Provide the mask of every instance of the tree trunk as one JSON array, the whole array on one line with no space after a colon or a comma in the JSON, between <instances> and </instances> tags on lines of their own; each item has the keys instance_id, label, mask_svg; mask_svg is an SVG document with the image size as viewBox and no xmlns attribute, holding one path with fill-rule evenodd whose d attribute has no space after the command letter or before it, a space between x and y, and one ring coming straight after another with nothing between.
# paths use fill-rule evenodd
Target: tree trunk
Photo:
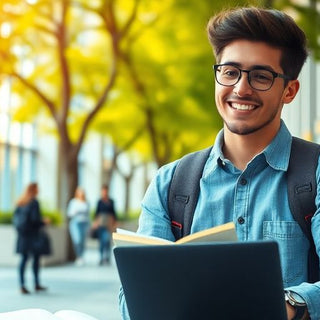
<instances>
[{"instance_id":1,"label":"tree trunk","mask_svg":"<svg viewBox=\"0 0 320 320\"><path fill-rule=\"evenodd\" d=\"M128 219L129 217L130 198L130 184L132 176L131 174L124 178L125 182L125 208L124 206L125 214L125 218Z\"/></svg>"},{"instance_id":2,"label":"tree trunk","mask_svg":"<svg viewBox=\"0 0 320 320\"><path fill-rule=\"evenodd\" d=\"M67 216L67 209L68 203L72 198L78 185L78 153L75 147L61 140L59 148L60 152L60 156L61 176L60 181L65 182L63 190L60 187L60 192L61 208L65 215L65 219L67 227L67 261L74 261L76 257L73 246L69 231L69 220ZM59 185L62 186L62 184ZM61 193L64 192L64 194Z\"/></svg>"}]
</instances>

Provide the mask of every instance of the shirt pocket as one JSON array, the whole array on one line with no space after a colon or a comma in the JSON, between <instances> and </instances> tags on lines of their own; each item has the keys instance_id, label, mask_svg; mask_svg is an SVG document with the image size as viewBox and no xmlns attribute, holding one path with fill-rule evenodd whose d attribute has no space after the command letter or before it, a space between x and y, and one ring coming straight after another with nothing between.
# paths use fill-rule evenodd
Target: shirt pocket
<instances>
[{"instance_id":1,"label":"shirt pocket","mask_svg":"<svg viewBox=\"0 0 320 320\"><path fill-rule=\"evenodd\" d=\"M263 226L263 239L277 242L279 246L279 251L282 269L283 281L285 287L288 286L296 285L306 280L307 272L308 254L309 244L307 239L304 235L303 232L297 222L293 221L264 221Z\"/></svg>"}]
</instances>

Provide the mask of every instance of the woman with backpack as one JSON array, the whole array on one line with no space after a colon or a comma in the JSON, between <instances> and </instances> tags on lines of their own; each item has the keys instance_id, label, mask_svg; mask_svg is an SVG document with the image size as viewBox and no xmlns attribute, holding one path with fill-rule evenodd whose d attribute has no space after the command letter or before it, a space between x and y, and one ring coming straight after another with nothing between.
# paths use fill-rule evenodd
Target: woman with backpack
<instances>
[{"instance_id":1,"label":"woman with backpack","mask_svg":"<svg viewBox=\"0 0 320 320\"><path fill-rule=\"evenodd\" d=\"M34 278L34 287L36 292L43 291L48 289L40 285L39 275L40 263L40 256L46 254L50 254L50 246L49 239L43 234L42 229L44 225L50 222L48 219L42 219L39 203L36 198L38 194L38 187L37 183L30 183L20 198L18 199L14 213L14 224L17 230L18 235L16 252L22 255L19 266L19 273L20 289L22 294L29 294L30 292L25 285L25 276L24 278L26 264L30 256L33 256L33 263L32 267Z\"/></svg>"}]
</instances>

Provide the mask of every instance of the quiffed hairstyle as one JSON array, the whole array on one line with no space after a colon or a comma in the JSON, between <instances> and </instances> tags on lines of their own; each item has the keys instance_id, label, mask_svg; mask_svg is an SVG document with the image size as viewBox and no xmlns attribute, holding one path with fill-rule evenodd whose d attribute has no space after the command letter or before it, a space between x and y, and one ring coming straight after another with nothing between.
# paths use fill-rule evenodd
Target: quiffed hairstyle
<instances>
[{"instance_id":1,"label":"quiffed hairstyle","mask_svg":"<svg viewBox=\"0 0 320 320\"><path fill-rule=\"evenodd\" d=\"M280 65L284 73L292 79L297 79L304 63L308 55L306 47L306 37L303 31L297 25L292 18L283 12L276 10L249 7L247 8L240 8L224 11L211 18L207 26L208 37L214 51L217 61L220 62L222 52L225 47L233 41L242 39L259 42L264 42L283 51L282 54Z\"/></svg>"}]
</instances>

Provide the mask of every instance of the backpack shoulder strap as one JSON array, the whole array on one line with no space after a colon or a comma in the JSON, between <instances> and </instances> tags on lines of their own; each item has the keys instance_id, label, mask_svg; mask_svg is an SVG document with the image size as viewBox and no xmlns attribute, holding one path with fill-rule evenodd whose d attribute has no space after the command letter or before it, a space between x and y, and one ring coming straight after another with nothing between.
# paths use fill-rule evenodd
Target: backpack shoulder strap
<instances>
[{"instance_id":1,"label":"backpack shoulder strap","mask_svg":"<svg viewBox=\"0 0 320 320\"><path fill-rule=\"evenodd\" d=\"M289 165L287 173L288 197L290 209L294 218L299 224L306 235L310 242L309 261L309 282L316 282L319 278L319 259L316 253L315 247L311 233L311 219L316 210L315 203L315 198L317 190L316 173L320 151L320 145L297 138L293 136ZM194 212L198 199L200 188L199 182L202 176L204 167L212 147L190 154L183 157L179 162L176 168L168 190L168 208L171 221L172 230L176 240L189 234L190 232Z\"/></svg>"},{"instance_id":2,"label":"backpack shoulder strap","mask_svg":"<svg viewBox=\"0 0 320 320\"><path fill-rule=\"evenodd\" d=\"M297 138L293 136L289 165L287 173L289 203L292 214L301 227L303 231L310 241L312 239L310 226L310 221L316 209L315 202L315 198L317 190L316 175L315 175L318 163L320 149L320 145Z\"/></svg>"},{"instance_id":3,"label":"backpack shoulder strap","mask_svg":"<svg viewBox=\"0 0 320 320\"><path fill-rule=\"evenodd\" d=\"M200 184L199 182L202 176L203 170L210 153L212 146L203 150L188 154L179 161L175 170L168 189L168 209L173 233L176 239L177 240L189 234L190 233L192 221L200 190Z\"/></svg>"},{"instance_id":4,"label":"backpack shoulder strap","mask_svg":"<svg viewBox=\"0 0 320 320\"><path fill-rule=\"evenodd\" d=\"M287 173L288 195L290 209L294 218L298 223L310 242L309 261L309 281L314 282L319 279L319 259L316 253L314 242L311 233L311 219L316 210L315 201L317 190L316 173L320 151L320 145L297 138L293 136L289 165Z\"/></svg>"}]
</instances>

